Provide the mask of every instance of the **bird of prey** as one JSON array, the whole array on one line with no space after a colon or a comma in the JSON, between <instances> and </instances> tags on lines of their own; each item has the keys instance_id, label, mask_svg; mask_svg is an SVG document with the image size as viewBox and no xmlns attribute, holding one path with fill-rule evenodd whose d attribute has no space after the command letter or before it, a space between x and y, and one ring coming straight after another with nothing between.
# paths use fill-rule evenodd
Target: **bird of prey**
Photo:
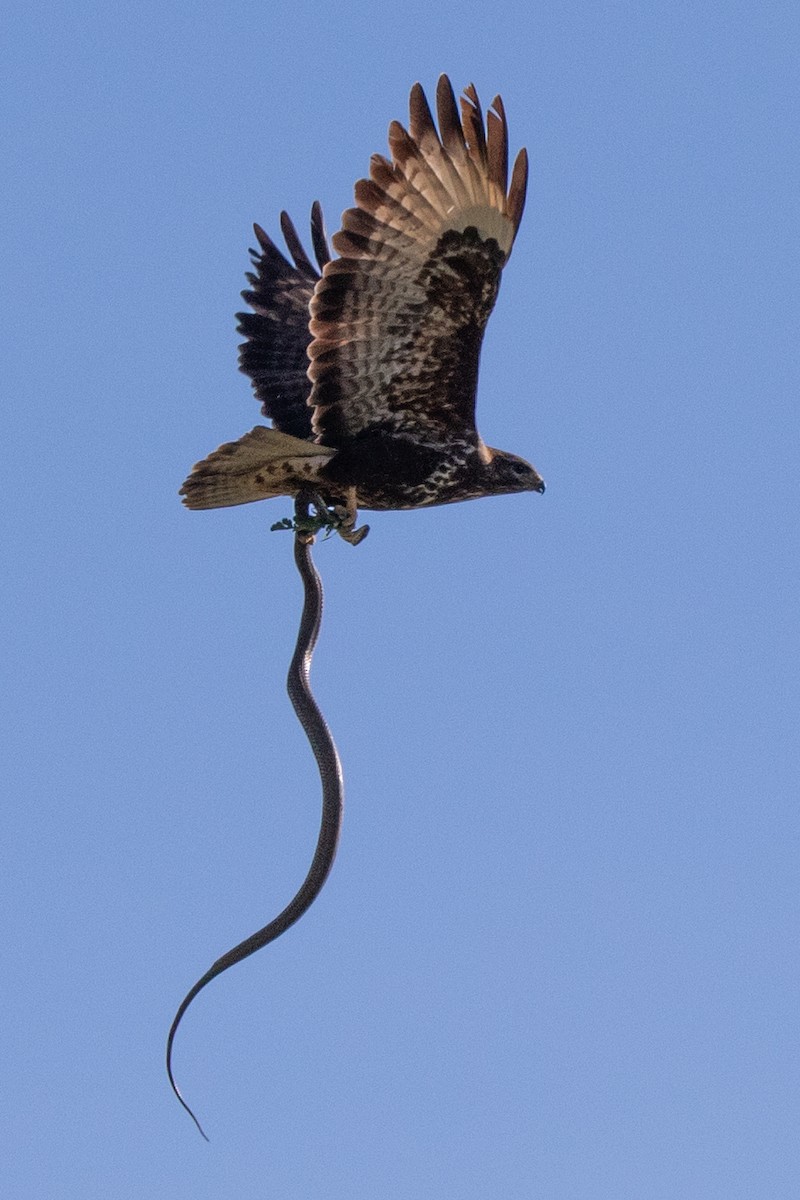
<instances>
[{"instance_id":1,"label":"bird of prey","mask_svg":"<svg viewBox=\"0 0 800 1200\"><path fill-rule=\"evenodd\" d=\"M448 78L442 75L437 87L438 132L421 85L411 88L409 130L396 121L388 127L391 158L372 156L369 177L355 183L355 206L345 212L332 244L339 257L331 258L318 203L311 210L311 235L317 266L309 259L286 212L280 217L291 263L257 224L250 289L241 294L253 311L237 315L246 340L240 348L240 369L249 376L272 428L261 425L197 463L180 492L192 510L230 506L282 495L312 494L328 524L355 545L368 529L356 527L358 510L414 509L499 494L545 490L541 475L524 459L486 445L476 429L475 411L479 357L484 332L524 209L528 156L520 150L508 184L508 135L502 100L496 96L484 120L475 87L467 86L458 106Z\"/></svg>"}]
</instances>

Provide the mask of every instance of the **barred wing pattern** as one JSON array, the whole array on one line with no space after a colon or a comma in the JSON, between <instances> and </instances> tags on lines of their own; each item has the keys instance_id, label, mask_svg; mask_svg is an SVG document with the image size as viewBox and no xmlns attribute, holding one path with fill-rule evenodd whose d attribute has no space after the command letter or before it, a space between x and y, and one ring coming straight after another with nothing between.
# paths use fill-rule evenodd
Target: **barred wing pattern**
<instances>
[{"instance_id":1,"label":"barred wing pattern","mask_svg":"<svg viewBox=\"0 0 800 1200\"><path fill-rule=\"evenodd\" d=\"M254 226L261 251L250 250L255 271L246 274L252 288L241 293L254 312L237 314L238 331L248 339L239 348L240 369L252 379L255 393L262 402L262 411L279 430L299 438L312 439L311 412L308 403L310 384L308 377L309 305L321 272L331 256L326 239L320 205L316 201L311 210L311 234L318 271L314 266L305 251L290 219L284 211L281 215L281 227L293 263L288 261L259 225Z\"/></svg>"},{"instance_id":2,"label":"barred wing pattern","mask_svg":"<svg viewBox=\"0 0 800 1200\"><path fill-rule=\"evenodd\" d=\"M437 86L438 134L422 88L417 83L411 91L409 131L394 121L388 133L392 160L373 155L369 179L356 183L356 207L346 211L332 246L342 256L327 263L311 300L310 378L314 433L323 444L339 447L362 434L378 432L436 444L459 437L475 440L475 400L479 354L485 326L495 301L502 269L509 256L524 208L528 156L520 150L507 191L507 127L501 99L494 98L485 126L476 91L471 84L462 96L460 116L449 80L442 75Z\"/></svg>"}]
</instances>

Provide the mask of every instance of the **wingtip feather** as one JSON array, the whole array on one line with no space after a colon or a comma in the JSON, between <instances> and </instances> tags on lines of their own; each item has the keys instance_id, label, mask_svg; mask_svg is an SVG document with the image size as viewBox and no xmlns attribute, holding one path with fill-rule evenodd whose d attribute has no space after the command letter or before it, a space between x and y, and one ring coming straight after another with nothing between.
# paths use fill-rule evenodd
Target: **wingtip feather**
<instances>
[{"instance_id":1,"label":"wingtip feather","mask_svg":"<svg viewBox=\"0 0 800 1200\"><path fill-rule=\"evenodd\" d=\"M443 74L438 79L436 95L439 131L442 144L447 151L458 158L463 157L466 149L463 132L453 88L447 75Z\"/></svg>"},{"instance_id":2,"label":"wingtip feather","mask_svg":"<svg viewBox=\"0 0 800 1200\"><path fill-rule=\"evenodd\" d=\"M526 199L528 175L528 158L526 149L522 148L517 155L512 172L511 182L508 193L507 212L513 226L515 235L519 227L523 213Z\"/></svg>"},{"instance_id":3,"label":"wingtip feather","mask_svg":"<svg viewBox=\"0 0 800 1200\"><path fill-rule=\"evenodd\" d=\"M326 264L331 258L324 222L322 210L320 202L315 200L312 205L311 212L311 235L314 252L320 271L323 271Z\"/></svg>"},{"instance_id":4,"label":"wingtip feather","mask_svg":"<svg viewBox=\"0 0 800 1200\"><path fill-rule=\"evenodd\" d=\"M432 136L439 142L429 105L421 84L417 82L412 87L409 99L409 126L411 134L415 141L421 143Z\"/></svg>"},{"instance_id":5,"label":"wingtip feather","mask_svg":"<svg viewBox=\"0 0 800 1200\"><path fill-rule=\"evenodd\" d=\"M487 155L483 116L479 98L474 84L470 83L464 90L464 94L460 97L461 119L469 153L480 171L485 171L487 164Z\"/></svg>"},{"instance_id":6,"label":"wingtip feather","mask_svg":"<svg viewBox=\"0 0 800 1200\"><path fill-rule=\"evenodd\" d=\"M505 196L507 189L508 165L508 136L504 108L499 94L493 100L487 114L487 133L489 177Z\"/></svg>"}]
</instances>

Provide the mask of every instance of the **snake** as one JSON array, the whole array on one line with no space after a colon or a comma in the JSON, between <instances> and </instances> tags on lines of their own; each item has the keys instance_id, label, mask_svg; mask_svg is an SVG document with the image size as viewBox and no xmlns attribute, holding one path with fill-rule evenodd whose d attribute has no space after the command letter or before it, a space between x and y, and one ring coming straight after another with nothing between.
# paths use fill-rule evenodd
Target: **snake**
<instances>
[{"instance_id":1,"label":"snake","mask_svg":"<svg viewBox=\"0 0 800 1200\"><path fill-rule=\"evenodd\" d=\"M188 1007L208 984L226 970L277 939L304 915L320 893L331 871L338 846L343 817L344 791L341 763L332 734L311 690L310 672L313 653L320 632L323 607L323 587L311 551L315 538L313 533L299 527L308 519L309 498L302 494L295 499L295 519L294 558L303 586L303 604L296 643L287 678L288 695L314 755L320 776L322 795L320 831L309 870L298 891L282 911L267 924L219 957L189 990L178 1008L169 1031L166 1047L166 1068L171 1089L205 1140L209 1140L200 1122L180 1091L173 1070L172 1059L175 1036Z\"/></svg>"}]
</instances>

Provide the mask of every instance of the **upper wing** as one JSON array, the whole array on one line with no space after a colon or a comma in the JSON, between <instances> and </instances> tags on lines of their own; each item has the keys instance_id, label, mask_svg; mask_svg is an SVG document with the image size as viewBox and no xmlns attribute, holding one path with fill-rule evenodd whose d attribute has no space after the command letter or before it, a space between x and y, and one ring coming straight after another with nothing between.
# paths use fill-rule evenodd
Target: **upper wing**
<instances>
[{"instance_id":1,"label":"upper wing","mask_svg":"<svg viewBox=\"0 0 800 1200\"><path fill-rule=\"evenodd\" d=\"M527 155L520 150L507 191L508 133L501 99L494 98L485 128L476 90L470 84L461 100L460 119L450 81L443 75L437 84L438 135L422 88L416 83L410 94L410 131L393 121L388 132L392 161L373 155L369 180L360 180L354 189L357 207L346 211L332 245L342 256L327 263L311 300L310 403L314 408L313 429L323 443L335 446L366 430L379 429L431 440L474 431L478 359L484 329L496 297L501 271L510 253L523 210L527 179Z\"/></svg>"},{"instance_id":2,"label":"upper wing","mask_svg":"<svg viewBox=\"0 0 800 1200\"><path fill-rule=\"evenodd\" d=\"M237 314L238 329L248 340L241 345L239 355L240 369L252 379L255 393L261 401L264 415L271 418L278 429L299 438L312 438L311 411L308 406L310 387L308 378L309 304L321 271L330 258L319 203L314 203L311 212L311 235L319 271L311 263L287 214L281 213L281 227L294 264L290 263L258 225L254 227L262 252L250 251L256 271L246 273L252 288L241 293L254 312Z\"/></svg>"}]
</instances>

